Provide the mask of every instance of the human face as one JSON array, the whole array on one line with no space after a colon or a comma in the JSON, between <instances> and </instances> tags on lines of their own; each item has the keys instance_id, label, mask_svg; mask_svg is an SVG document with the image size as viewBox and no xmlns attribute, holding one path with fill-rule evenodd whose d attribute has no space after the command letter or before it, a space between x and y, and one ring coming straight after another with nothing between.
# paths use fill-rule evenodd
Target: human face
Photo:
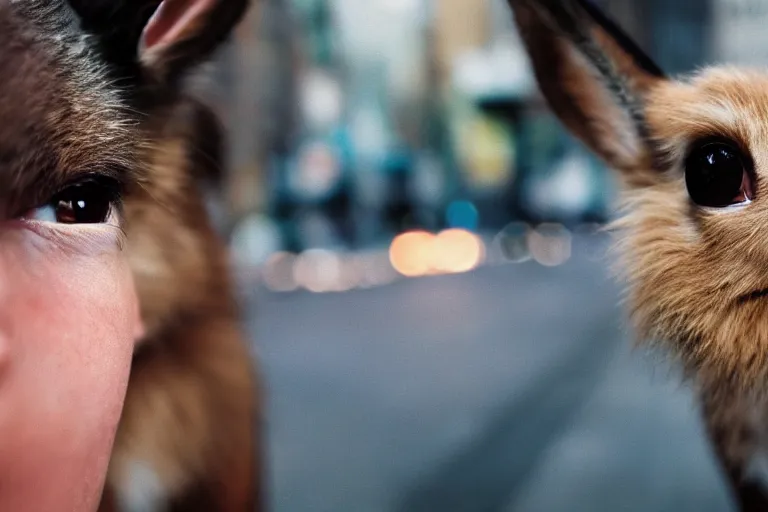
<instances>
[{"instance_id":1,"label":"human face","mask_svg":"<svg viewBox=\"0 0 768 512\"><path fill-rule=\"evenodd\" d=\"M52 226L21 222L9 222L0 226L0 510L50 511L55 510L83 511L96 509L126 388L134 339L141 332L131 275L119 247L119 231L107 226L79 227Z\"/></svg>"}]
</instances>

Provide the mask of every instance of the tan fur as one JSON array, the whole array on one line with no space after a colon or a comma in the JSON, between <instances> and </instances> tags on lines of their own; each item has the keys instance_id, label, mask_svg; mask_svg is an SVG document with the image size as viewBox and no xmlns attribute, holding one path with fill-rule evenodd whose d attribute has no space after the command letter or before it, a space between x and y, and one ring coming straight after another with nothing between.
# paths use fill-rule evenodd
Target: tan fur
<instances>
[{"instance_id":1,"label":"tan fur","mask_svg":"<svg viewBox=\"0 0 768 512\"><path fill-rule=\"evenodd\" d=\"M732 485L741 510L768 510L768 487L753 472L755 462L768 463L768 293L768 114L768 72L722 67L705 69L685 79L668 79L625 42L620 44L622 35L588 11L581 0L509 0L543 95L568 129L615 170L622 184L619 205L622 216L612 224L619 258L618 269L626 284L626 304L639 339L660 345L681 362L691 382L698 388L706 426L717 454ZM693 145L711 137L727 138L745 154L747 171L756 175L752 202L715 209L694 204L687 191L684 161Z\"/></svg>"},{"instance_id":2,"label":"tan fur","mask_svg":"<svg viewBox=\"0 0 768 512\"><path fill-rule=\"evenodd\" d=\"M726 136L741 144L754 160L759 177L768 169L768 130L762 120L768 112L768 75L730 70L712 70L684 83L669 83L655 89L648 97L646 109L651 135L668 146L672 159L672 169L650 186L626 191L623 198L625 215L615 226L621 229L620 242L629 289L629 301L634 321L642 337L675 341L674 347L682 358L709 379L734 381L738 385L748 388L768 378L768 323L762 319L768 311L768 300L742 302L744 295L768 288L768 245L763 240L765 223L768 218L768 203L758 200L747 206L721 209L697 208L693 214L682 176L682 152L693 142L705 136L717 135ZM768 191L763 182L758 180L757 196L762 198Z\"/></svg>"}]
</instances>

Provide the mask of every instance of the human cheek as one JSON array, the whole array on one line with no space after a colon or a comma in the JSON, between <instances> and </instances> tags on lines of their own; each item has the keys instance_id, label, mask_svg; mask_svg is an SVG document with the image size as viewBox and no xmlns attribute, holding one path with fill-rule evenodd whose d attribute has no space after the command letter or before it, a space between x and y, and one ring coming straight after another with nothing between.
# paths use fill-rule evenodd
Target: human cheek
<instances>
[{"instance_id":1,"label":"human cheek","mask_svg":"<svg viewBox=\"0 0 768 512\"><path fill-rule=\"evenodd\" d=\"M23 230L0 230L0 510L88 510L94 508L99 496L123 402L129 370L138 309L130 273L117 246L95 241L90 247L73 250L62 245L62 241ZM72 243L71 235L62 239Z\"/></svg>"}]
</instances>

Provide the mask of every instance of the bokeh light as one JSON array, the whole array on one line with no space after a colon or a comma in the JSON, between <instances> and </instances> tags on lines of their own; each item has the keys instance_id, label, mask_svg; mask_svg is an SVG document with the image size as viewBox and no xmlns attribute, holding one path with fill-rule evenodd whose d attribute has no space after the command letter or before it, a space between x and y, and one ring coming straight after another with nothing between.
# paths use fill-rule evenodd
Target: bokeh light
<instances>
[{"instance_id":1,"label":"bokeh light","mask_svg":"<svg viewBox=\"0 0 768 512\"><path fill-rule=\"evenodd\" d=\"M528 247L533 258L540 264L546 266L553 267L561 265L565 263L570 259L572 252L572 235L568 229L561 225L557 224L542 224L536 229L529 232L527 237Z\"/></svg>"},{"instance_id":2,"label":"bokeh light","mask_svg":"<svg viewBox=\"0 0 768 512\"><path fill-rule=\"evenodd\" d=\"M268 289L275 292L288 292L295 291L298 287L294 277L294 267L296 256L290 253L284 252L279 252L270 256L264 265L262 274L264 282Z\"/></svg>"},{"instance_id":3,"label":"bokeh light","mask_svg":"<svg viewBox=\"0 0 768 512\"><path fill-rule=\"evenodd\" d=\"M468 272L476 268L483 262L485 255L485 245L480 237L468 231L460 229L449 229L441 232L437 235L423 231L416 231L405 233L395 237L390 248L390 260L395 270L407 277L417 277L431 275L447 274Z\"/></svg>"},{"instance_id":4,"label":"bokeh light","mask_svg":"<svg viewBox=\"0 0 768 512\"><path fill-rule=\"evenodd\" d=\"M468 272L479 266L483 259L485 252L483 242L479 237L468 231L459 229L451 229L438 233L433 242L431 269L437 273L459 273Z\"/></svg>"},{"instance_id":5,"label":"bokeh light","mask_svg":"<svg viewBox=\"0 0 768 512\"><path fill-rule=\"evenodd\" d=\"M522 263L531 259L531 254L528 245L528 237L532 229L527 223L521 222L513 222L506 226L495 238L493 244L494 252L498 254L504 261L514 263Z\"/></svg>"},{"instance_id":6,"label":"bokeh light","mask_svg":"<svg viewBox=\"0 0 768 512\"><path fill-rule=\"evenodd\" d=\"M461 200L452 202L449 206L446 213L446 218L448 225L452 228L460 228L468 230L476 230L479 225L479 212L473 203L469 201Z\"/></svg>"},{"instance_id":7,"label":"bokeh light","mask_svg":"<svg viewBox=\"0 0 768 512\"><path fill-rule=\"evenodd\" d=\"M320 249L312 249L300 254L295 263L293 275L297 284L311 292L320 293L334 291L338 285L342 274L340 260L338 256L331 251Z\"/></svg>"},{"instance_id":8,"label":"bokeh light","mask_svg":"<svg viewBox=\"0 0 768 512\"><path fill-rule=\"evenodd\" d=\"M393 266L398 272L407 277L416 277L425 275L430 271L432 258L433 242L435 235L424 231L412 231L397 236L393 241L390 248L390 260Z\"/></svg>"}]
</instances>

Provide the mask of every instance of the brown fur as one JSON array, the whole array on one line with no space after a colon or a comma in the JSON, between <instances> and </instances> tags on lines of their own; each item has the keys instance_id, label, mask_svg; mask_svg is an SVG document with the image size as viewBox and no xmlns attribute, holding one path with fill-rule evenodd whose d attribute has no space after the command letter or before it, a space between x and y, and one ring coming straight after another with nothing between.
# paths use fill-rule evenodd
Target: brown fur
<instances>
[{"instance_id":1,"label":"brown fur","mask_svg":"<svg viewBox=\"0 0 768 512\"><path fill-rule=\"evenodd\" d=\"M147 130L154 130L153 143L148 149L150 165L147 177L127 200L125 207L128 258L133 268L147 335L137 348L122 421L118 431L108 484L117 489L130 485L132 462L139 461L154 468L170 496L182 499L193 493L222 501L206 510L256 510L257 497L253 487L257 481L254 438L258 433L256 411L260 410L245 337L241 331L224 249L209 223L198 183L199 169L211 162L193 146L196 125L187 125L188 109L201 107L194 103L182 102L158 121L152 116Z\"/></svg>"},{"instance_id":2,"label":"brown fur","mask_svg":"<svg viewBox=\"0 0 768 512\"><path fill-rule=\"evenodd\" d=\"M0 2L0 44L4 50L0 62L0 95L0 120L0 198L3 217L19 215L27 208L38 206L76 177L94 171L111 175L123 182L135 181L140 171L135 162L135 152L140 139L132 128L136 121L122 108L119 94L102 85L106 79L106 70L92 63L89 46L80 44L76 33L62 30L61 38L56 40L49 29L64 9L49 8L46 16L39 14L40 7L33 2L15 7Z\"/></svg>"},{"instance_id":3,"label":"brown fur","mask_svg":"<svg viewBox=\"0 0 768 512\"><path fill-rule=\"evenodd\" d=\"M768 451L768 298L752 295L768 288L768 246L764 233L768 220L768 125L768 73L728 68L707 69L685 79L672 80L639 66L637 56L616 42L616 35L589 16L581 1L509 0L543 94L566 126L617 172L623 184L620 204L623 215L614 225L622 275L627 284L627 304L639 338L658 342L680 361L701 393L702 409L710 435L743 510L768 510L768 493L753 480L749 465ZM757 178L754 200L749 205L723 209L696 206L689 198L684 177L684 159L691 145L709 136L727 137L749 157Z\"/></svg>"}]
</instances>

